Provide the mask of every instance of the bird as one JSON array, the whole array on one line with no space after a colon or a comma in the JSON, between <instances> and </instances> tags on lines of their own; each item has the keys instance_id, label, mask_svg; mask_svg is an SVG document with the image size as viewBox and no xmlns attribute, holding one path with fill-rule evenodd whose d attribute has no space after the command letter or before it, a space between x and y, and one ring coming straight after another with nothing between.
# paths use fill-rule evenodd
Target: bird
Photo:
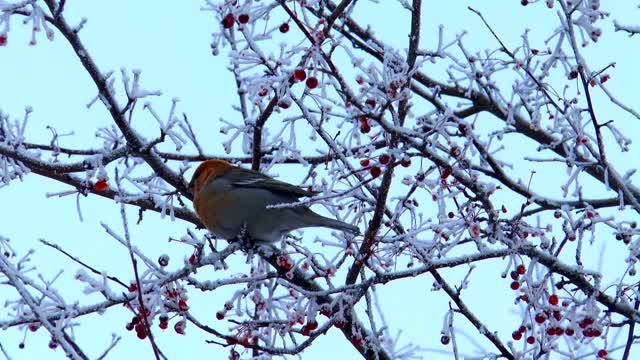
<instances>
[{"instance_id":1,"label":"bird","mask_svg":"<svg viewBox=\"0 0 640 360\"><path fill-rule=\"evenodd\" d=\"M317 214L305 205L299 204L299 198L312 196L316 193L285 182L274 179L260 172L233 165L223 160L205 160L197 167L189 184L189 188L194 197L193 204L198 217L205 227L216 236L229 240L237 238L244 230L251 240L257 243L270 243L281 240L285 235L296 229L311 227L325 227L356 235L360 233L357 226ZM289 207L267 207L278 204L293 204Z\"/></svg>"}]
</instances>

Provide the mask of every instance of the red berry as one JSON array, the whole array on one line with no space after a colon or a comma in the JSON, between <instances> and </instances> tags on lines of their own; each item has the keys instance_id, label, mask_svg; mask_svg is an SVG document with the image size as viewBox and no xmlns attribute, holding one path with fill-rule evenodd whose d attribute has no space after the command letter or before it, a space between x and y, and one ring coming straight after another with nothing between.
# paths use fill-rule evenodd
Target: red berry
<instances>
[{"instance_id":1,"label":"red berry","mask_svg":"<svg viewBox=\"0 0 640 360\"><path fill-rule=\"evenodd\" d=\"M304 336L309 336L311 332L311 329L306 325L304 326L303 326L301 330L301 334Z\"/></svg>"},{"instance_id":2,"label":"red berry","mask_svg":"<svg viewBox=\"0 0 640 360\"><path fill-rule=\"evenodd\" d=\"M219 310L216 314L216 319L219 320L223 320L225 316L224 312L220 311Z\"/></svg>"},{"instance_id":3,"label":"red berry","mask_svg":"<svg viewBox=\"0 0 640 360\"><path fill-rule=\"evenodd\" d=\"M238 343L246 347L250 346L249 345L249 340L247 336L244 336L238 339Z\"/></svg>"},{"instance_id":4,"label":"red berry","mask_svg":"<svg viewBox=\"0 0 640 360\"><path fill-rule=\"evenodd\" d=\"M0 35L0 46L6 46L7 42L7 39L6 35Z\"/></svg>"},{"instance_id":5,"label":"red berry","mask_svg":"<svg viewBox=\"0 0 640 360\"><path fill-rule=\"evenodd\" d=\"M457 158L460 156L460 148L456 146L453 146L450 150L449 152L452 157Z\"/></svg>"},{"instance_id":6,"label":"red berry","mask_svg":"<svg viewBox=\"0 0 640 360\"><path fill-rule=\"evenodd\" d=\"M554 294L548 297L550 298L549 299L548 298L549 304L556 306L554 305L558 305L559 301L558 295Z\"/></svg>"},{"instance_id":7,"label":"red berry","mask_svg":"<svg viewBox=\"0 0 640 360\"><path fill-rule=\"evenodd\" d=\"M512 334L512 338L517 341L521 339L522 337L522 333L518 331L514 331Z\"/></svg>"},{"instance_id":8,"label":"red berry","mask_svg":"<svg viewBox=\"0 0 640 360\"><path fill-rule=\"evenodd\" d=\"M449 218L451 219L455 217L455 214L453 212L449 212L448 215Z\"/></svg>"},{"instance_id":9,"label":"red berry","mask_svg":"<svg viewBox=\"0 0 640 360\"><path fill-rule=\"evenodd\" d=\"M401 165L401 166L405 167L409 167L411 164L411 159L407 157L405 158L403 158L400 163Z\"/></svg>"},{"instance_id":10,"label":"red berry","mask_svg":"<svg viewBox=\"0 0 640 360\"><path fill-rule=\"evenodd\" d=\"M369 166L370 162L370 160L368 159L363 159L360 161L360 165L364 167L365 167Z\"/></svg>"},{"instance_id":11,"label":"red berry","mask_svg":"<svg viewBox=\"0 0 640 360\"><path fill-rule=\"evenodd\" d=\"M306 81L306 85L309 89L313 89L317 87L318 85L318 80L317 78L312 76L313 77L309 77Z\"/></svg>"},{"instance_id":12,"label":"red berry","mask_svg":"<svg viewBox=\"0 0 640 360\"><path fill-rule=\"evenodd\" d=\"M21 344L20 342L18 346L19 348L20 349L24 349L25 347L25 345L22 341Z\"/></svg>"},{"instance_id":13,"label":"red berry","mask_svg":"<svg viewBox=\"0 0 640 360\"><path fill-rule=\"evenodd\" d=\"M136 328L136 334L138 338L142 340L146 338L147 337L147 333L144 327L142 326L138 327L137 325Z\"/></svg>"},{"instance_id":14,"label":"red berry","mask_svg":"<svg viewBox=\"0 0 640 360\"><path fill-rule=\"evenodd\" d=\"M568 328L565 330L565 334L568 336L573 336L574 334L574 330L572 328Z\"/></svg>"},{"instance_id":15,"label":"red berry","mask_svg":"<svg viewBox=\"0 0 640 360\"><path fill-rule=\"evenodd\" d=\"M605 358L609 355L608 354L607 350L603 349L602 349L600 350L599 350L597 354L598 358Z\"/></svg>"},{"instance_id":16,"label":"red berry","mask_svg":"<svg viewBox=\"0 0 640 360\"><path fill-rule=\"evenodd\" d=\"M589 324L586 320L585 318L584 320L582 320L578 323L579 327L584 329L585 328L588 326L589 326Z\"/></svg>"},{"instance_id":17,"label":"red berry","mask_svg":"<svg viewBox=\"0 0 640 360\"><path fill-rule=\"evenodd\" d=\"M452 171L451 167L447 166L442 169L441 175L441 179L446 179L451 175Z\"/></svg>"},{"instance_id":18,"label":"red berry","mask_svg":"<svg viewBox=\"0 0 640 360\"><path fill-rule=\"evenodd\" d=\"M558 321L560 321L562 318L562 313L561 315L560 311L554 311L553 313L553 317Z\"/></svg>"},{"instance_id":19,"label":"red berry","mask_svg":"<svg viewBox=\"0 0 640 360\"><path fill-rule=\"evenodd\" d=\"M523 266L522 264L517 266L516 270L520 275L524 275L526 273L526 269L524 265Z\"/></svg>"},{"instance_id":20,"label":"red berry","mask_svg":"<svg viewBox=\"0 0 640 360\"><path fill-rule=\"evenodd\" d=\"M55 340L56 339L51 339L48 346L49 346L50 349L55 350L57 348L58 344Z\"/></svg>"},{"instance_id":21,"label":"red berry","mask_svg":"<svg viewBox=\"0 0 640 360\"><path fill-rule=\"evenodd\" d=\"M249 15L247 14L240 14L238 18L239 23L244 24L248 23L249 21Z\"/></svg>"},{"instance_id":22,"label":"red berry","mask_svg":"<svg viewBox=\"0 0 640 360\"><path fill-rule=\"evenodd\" d=\"M371 128L368 122L365 122L360 124L360 131L365 134L370 132L371 130Z\"/></svg>"},{"instance_id":23,"label":"red berry","mask_svg":"<svg viewBox=\"0 0 640 360\"><path fill-rule=\"evenodd\" d=\"M233 349L232 348L229 352L229 360L240 360L240 353L236 351Z\"/></svg>"},{"instance_id":24,"label":"red berry","mask_svg":"<svg viewBox=\"0 0 640 360\"><path fill-rule=\"evenodd\" d=\"M284 23L280 25L279 30L282 33L287 33L289 31L289 27L288 23Z\"/></svg>"},{"instance_id":25,"label":"red berry","mask_svg":"<svg viewBox=\"0 0 640 360\"><path fill-rule=\"evenodd\" d=\"M178 302L178 307L180 311L187 311L189 308L186 301L184 299L180 299Z\"/></svg>"},{"instance_id":26,"label":"red berry","mask_svg":"<svg viewBox=\"0 0 640 360\"><path fill-rule=\"evenodd\" d=\"M354 337L351 338L351 342L355 347L359 348L363 346L364 345L363 340L362 338L354 336Z\"/></svg>"},{"instance_id":27,"label":"red berry","mask_svg":"<svg viewBox=\"0 0 640 360\"><path fill-rule=\"evenodd\" d=\"M526 327L523 325L521 325L518 330L521 333L525 333L526 331Z\"/></svg>"},{"instance_id":28,"label":"red berry","mask_svg":"<svg viewBox=\"0 0 640 360\"><path fill-rule=\"evenodd\" d=\"M283 99L278 102L278 106L283 109L285 109L289 108L291 104L291 100L289 99Z\"/></svg>"},{"instance_id":29,"label":"red berry","mask_svg":"<svg viewBox=\"0 0 640 360\"><path fill-rule=\"evenodd\" d=\"M158 264L162 267L166 267L169 263L169 256L165 254L164 254L160 256L159 256L158 260Z\"/></svg>"},{"instance_id":30,"label":"red berry","mask_svg":"<svg viewBox=\"0 0 640 360\"><path fill-rule=\"evenodd\" d=\"M222 21L223 28L228 29L234 26L235 20L234 15L230 13L225 16Z\"/></svg>"},{"instance_id":31,"label":"red berry","mask_svg":"<svg viewBox=\"0 0 640 360\"><path fill-rule=\"evenodd\" d=\"M443 345L448 345L450 341L450 337L446 335L443 335L440 340Z\"/></svg>"},{"instance_id":32,"label":"red berry","mask_svg":"<svg viewBox=\"0 0 640 360\"><path fill-rule=\"evenodd\" d=\"M267 95L268 93L268 89L266 88L261 88L258 93L259 96L263 97Z\"/></svg>"},{"instance_id":33,"label":"red berry","mask_svg":"<svg viewBox=\"0 0 640 360\"><path fill-rule=\"evenodd\" d=\"M304 69L296 69L293 74L296 81L302 81L306 79L306 73Z\"/></svg>"},{"instance_id":34,"label":"red berry","mask_svg":"<svg viewBox=\"0 0 640 360\"><path fill-rule=\"evenodd\" d=\"M367 99L365 102L365 104L371 108L375 108L376 104L376 100L374 99Z\"/></svg>"},{"instance_id":35,"label":"red berry","mask_svg":"<svg viewBox=\"0 0 640 360\"><path fill-rule=\"evenodd\" d=\"M159 324L159 328L162 330L166 330L168 327L168 322L162 322L162 320Z\"/></svg>"},{"instance_id":36,"label":"red berry","mask_svg":"<svg viewBox=\"0 0 640 360\"><path fill-rule=\"evenodd\" d=\"M535 342L535 338L532 336L528 336L526 340L528 344L534 344Z\"/></svg>"},{"instance_id":37,"label":"red berry","mask_svg":"<svg viewBox=\"0 0 640 360\"><path fill-rule=\"evenodd\" d=\"M318 328L318 324L317 321L312 321L314 320L310 321L305 325L311 330L314 330Z\"/></svg>"},{"instance_id":38,"label":"red berry","mask_svg":"<svg viewBox=\"0 0 640 360\"><path fill-rule=\"evenodd\" d=\"M381 175L381 169L377 166L375 166L370 169L370 173L373 178L376 178Z\"/></svg>"},{"instance_id":39,"label":"red berry","mask_svg":"<svg viewBox=\"0 0 640 360\"><path fill-rule=\"evenodd\" d=\"M527 1L529 0L521 0L521 5L523 6L527 6L529 2Z\"/></svg>"},{"instance_id":40,"label":"red berry","mask_svg":"<svg viewBox=\"0 0 640 360\"><path fill-rule=\"evenodd\" d=\"M136 292L137 290L137 284L135 283L131 283L128 288L128 291L131 292Z\"/></svg>"},{"instance_id":41,"label":"red berry","mask_svg":"<svg viewBox=\"0 0 640 360\"><path fill-rule=\"evenodd\" d=\"M279 257L278 255L277 262L278 266L283 267L286 271L290 270L293 266L288 256L284 255L280 255Z\"/></svg>"},{"instance_id":42,"label":"red berry","mask_svg":"<svg viewBox=\"0 0 640 360\"><path fill-rule=\"evenodd\" d=\"M108 190L109 188L108 184L106 180L102 179L102 180L97 181L94 186L94 190L98 192L104 192Z\"/></svg>"},{"instance_id":43,"label":"red berry","mask_svg":"<svg viewBox=\"0 0 640 360\"><path fill-rule=\"evenodd\" d=\"M510 286L512 290L516 290L519 289L520 285L521 284L517 281L513 281L510 285Z\"/></svg>"},{"instance_id":44,"label":"red berry","mask_svg":"<svg viewBox=\"0 0 640 360\"><path fill-rule=\"evenodd\" d=\"M134 329L134 324L130 322L131 323L127 323L125 327L126 329L126 330L130 331Z\"/></svg>"},{"instance_id":45,"label":"red berry","mask_svg":"<svg viewBox=\"0 0 640 360\"><path fill-rule=\"evenodd\" d=\"M569 79L576 79L578 76L578 71L576 70L571 70L568 76Z\"/></svg>"},{"instance_id":46,"label":"red berry","mask_svg":"<svg viewBox=\"0 0 640 360\"><path fill-rule=\"evenodd\" d=\"M321 308L319 312L323 315L329 317L332 313L331 309L329 307L325 306L321 307Z\"/></svg>"},{"instance_id":47,"label":"red berry","mask_svg":"<svg viewBox=\"0 0 640 360\"><path fill-rule=\"evenodd\" d=\"M515 271L511 271L510 273L510 277L514 280L518 280L520 275Z\"/></svg>"},{"instance_id":48,"label":"red berry","mask_svg":"<svg viewBox=\"0 0 640 360\"><path fill-rule=\"evenodd\" d=\"M188 260L191 265L194 265L196 262L196 257L193 253L189 258L189 260Z\"/></svg>"},{"instance_id":49,"label":"red berry","mask_svg":"<svg viewBox=\"0 0 640 360\"><path fill-rule=\"evenodd\" d=\"M586 328L594 323L594 320L588 317L579 322L579 326L584 329L585 328Z\"/></svg>"},{"instance_id":50,"label":"red berry","mask_svg":"<svg viewBox=\"0 0 640 360\"><path fill-rule=\"evenodd\" d=\"M537 323L540 324L544 323L546 320L546 316L542 313L538 313L534 318Z\"/></svg>"},{"instance_id":51,"label":"red berry","mask_svg":"<svg viewBox=\"0 0 640 360\"><path fill-rule=\"evenodd\" d=\"M384 165L388 164L391 159L391 158L388 154L384 154L379 157L379 162Z\"/></svg>"},{"instance_id":52,"label":"red berry","mask_svg":"<svg viewBox=\"0 0 640 360\"><path fill-rule=\"evenodd\" d=\"M184 321L178 321L174 326L174 330L177 334L184 335L185 333L186 326L186 322Z\"/></svg>"}]
</instances>

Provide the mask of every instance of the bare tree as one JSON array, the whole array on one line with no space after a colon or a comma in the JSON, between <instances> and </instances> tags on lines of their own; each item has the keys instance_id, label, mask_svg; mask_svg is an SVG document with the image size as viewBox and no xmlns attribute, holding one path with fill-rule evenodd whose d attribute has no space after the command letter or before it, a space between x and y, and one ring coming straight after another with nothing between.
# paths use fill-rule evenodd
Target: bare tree
<instances>
[{"instance_id":1,"label":"bare tree","mask_svg":"<svg viewBox=\"0 0 640 360\"><path fill-rule=\"evenodd\" d=\"M67 147L54 127L50 143L32 142L26 128L30 115L0 114L0 178L7 189L25 176L38 176L70 186L68 191L48 195L109 198L122 213L123 231L103 224L104 231L129 251L129 258L118 264L131 270L128 281L106 274L64 248L46 240L40 241L83 269L75 277L104 300L82 307L55 290L55 282L41 284L26 265L31 254L17 254L6 237L0 237L0 281L17 291L0 322L2 329L46 329L51 335L50 347L60 347L70 359L90 358L71 331L85 315L113 311L115 305L125 305L133 317L126 327L148 343L156 359L166 358L154 334L171 326L178 335L192 327L208 338L212 347L227 347L231 359L298 355L333 327L341 331L345 340L366 359L407 359L417 357L425 344L407 345L394 336L393 310L377 306L377 293L399 280L424 277L433 280L432 296L447 296L450 310L430 315L438 320L424 326L441 328L441 347L457 359L469 352L455 338L465 326L477 329L468 335L484 343L482 357L516 359L600 357L629 358L638 336L635 325L640 316L636 268L640 243L637 221L640 210L640 192L622 155L629 150L640 114L620 101L605 84L615 72L614 64L592 64L584 53L619 30L634 36L640 29L619 23L595 0L519 1L528 11L544 13L556 27L546 34L523 29L519 44L509 44L493 24L499 15L468 7L477 22L474 29L491 35L494 48L482 49L441 25L439 33L422 32L425 7L421 0L389 2L375 8L400 7L406 17L394 20L409 36L386 44L361 20L358 12L375 3L363 0L255 1L224 0L203 5L217 24L211 45L213 56L229 55L229 70L236 80L237 103L219 105L233 107L237 116L203 125L222 134L225 155L204 146L174 99L168 116L157 113L147 98L161 93L143 89L141 71L106 72L98 67L82 39L82 25L67 22L64 0L32 0L11 4L0 2L0 25L16 18L32 26L33 38L62 36L98 91L90 106L102 106L114 125L97 129L98 148ZM314 239L290 237L274 245L255 245L234 239L217 239L205 231L193 211L188 183L196 164L212 157L270 174L295 169L300 184L319 193L302 201L361 228L360 237L334 232ZM141 245L132 246L132 227L125 215L126 208L139 209L140 220L150 211L184 222L184 236L171 243L189 247L193 254L185 263L171 269L169 254L152 260ZM491 303L493 297L512 298L514 310L521 309L512 324L513 333L494 332L494 320L478 316L477 304ZM489 262L504 265L504 293L471 298L464 293L481 282L473 271ZM188 298L209 296L218 321L190 311ZM598 246L609 242L625 255L598 271ZM158 120L156 133L144 133L134 119L146 115ZM233 257L246 260L233 277L224 271ZM612 120L600 109L617 107L626 118ZM6 26L0 33L0 46L6 44L11 34ZM215 289L232 288L231 297L220 298ZM520 164L533 164L537 173L528 174ZM215 279L200 277L199 273L217 274ZM119 342L115 337L103 357ZM638 45L630 35L628 48Z\"/></svg>"}]
</instances>

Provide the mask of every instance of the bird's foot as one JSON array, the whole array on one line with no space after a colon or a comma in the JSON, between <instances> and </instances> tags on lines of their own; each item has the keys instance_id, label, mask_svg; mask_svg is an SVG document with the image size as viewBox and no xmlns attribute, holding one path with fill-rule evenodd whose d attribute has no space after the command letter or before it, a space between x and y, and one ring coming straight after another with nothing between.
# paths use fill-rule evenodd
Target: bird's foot
<instances>
[{"instance_id":1,"label":"bird's foot","mask_svg":"<svg viewBox=\"0 0 640 360\"><path fill-rule=\"evenodd\" d=\"M252 238L248 233L246 224L244 224L241 228L239 232L234 239L230 240L237 242L241 245L242 249L246 249L251 248L254 246L255 242Z\"/></svg>"}]
</instances>

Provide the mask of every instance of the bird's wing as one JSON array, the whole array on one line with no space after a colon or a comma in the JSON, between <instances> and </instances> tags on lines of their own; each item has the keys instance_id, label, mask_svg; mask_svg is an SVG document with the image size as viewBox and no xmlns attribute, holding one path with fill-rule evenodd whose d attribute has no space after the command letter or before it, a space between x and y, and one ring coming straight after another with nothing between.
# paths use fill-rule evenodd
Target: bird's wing
<instances>
[{"instance_id":1,"label":"bird's wing","mask_svg":"<svg viewBox=\"0 0 640 360\"><path fill-rule=\"evenodd\" d=\"M233 168L224 175L234 186L241 187L260 188L284 194L293 195L297 197L310 196L314 195L314 192L306 190L302 188L282 181L276 180L259 172L251 170L239 168Z\"/></svg>"}]
</instances>

